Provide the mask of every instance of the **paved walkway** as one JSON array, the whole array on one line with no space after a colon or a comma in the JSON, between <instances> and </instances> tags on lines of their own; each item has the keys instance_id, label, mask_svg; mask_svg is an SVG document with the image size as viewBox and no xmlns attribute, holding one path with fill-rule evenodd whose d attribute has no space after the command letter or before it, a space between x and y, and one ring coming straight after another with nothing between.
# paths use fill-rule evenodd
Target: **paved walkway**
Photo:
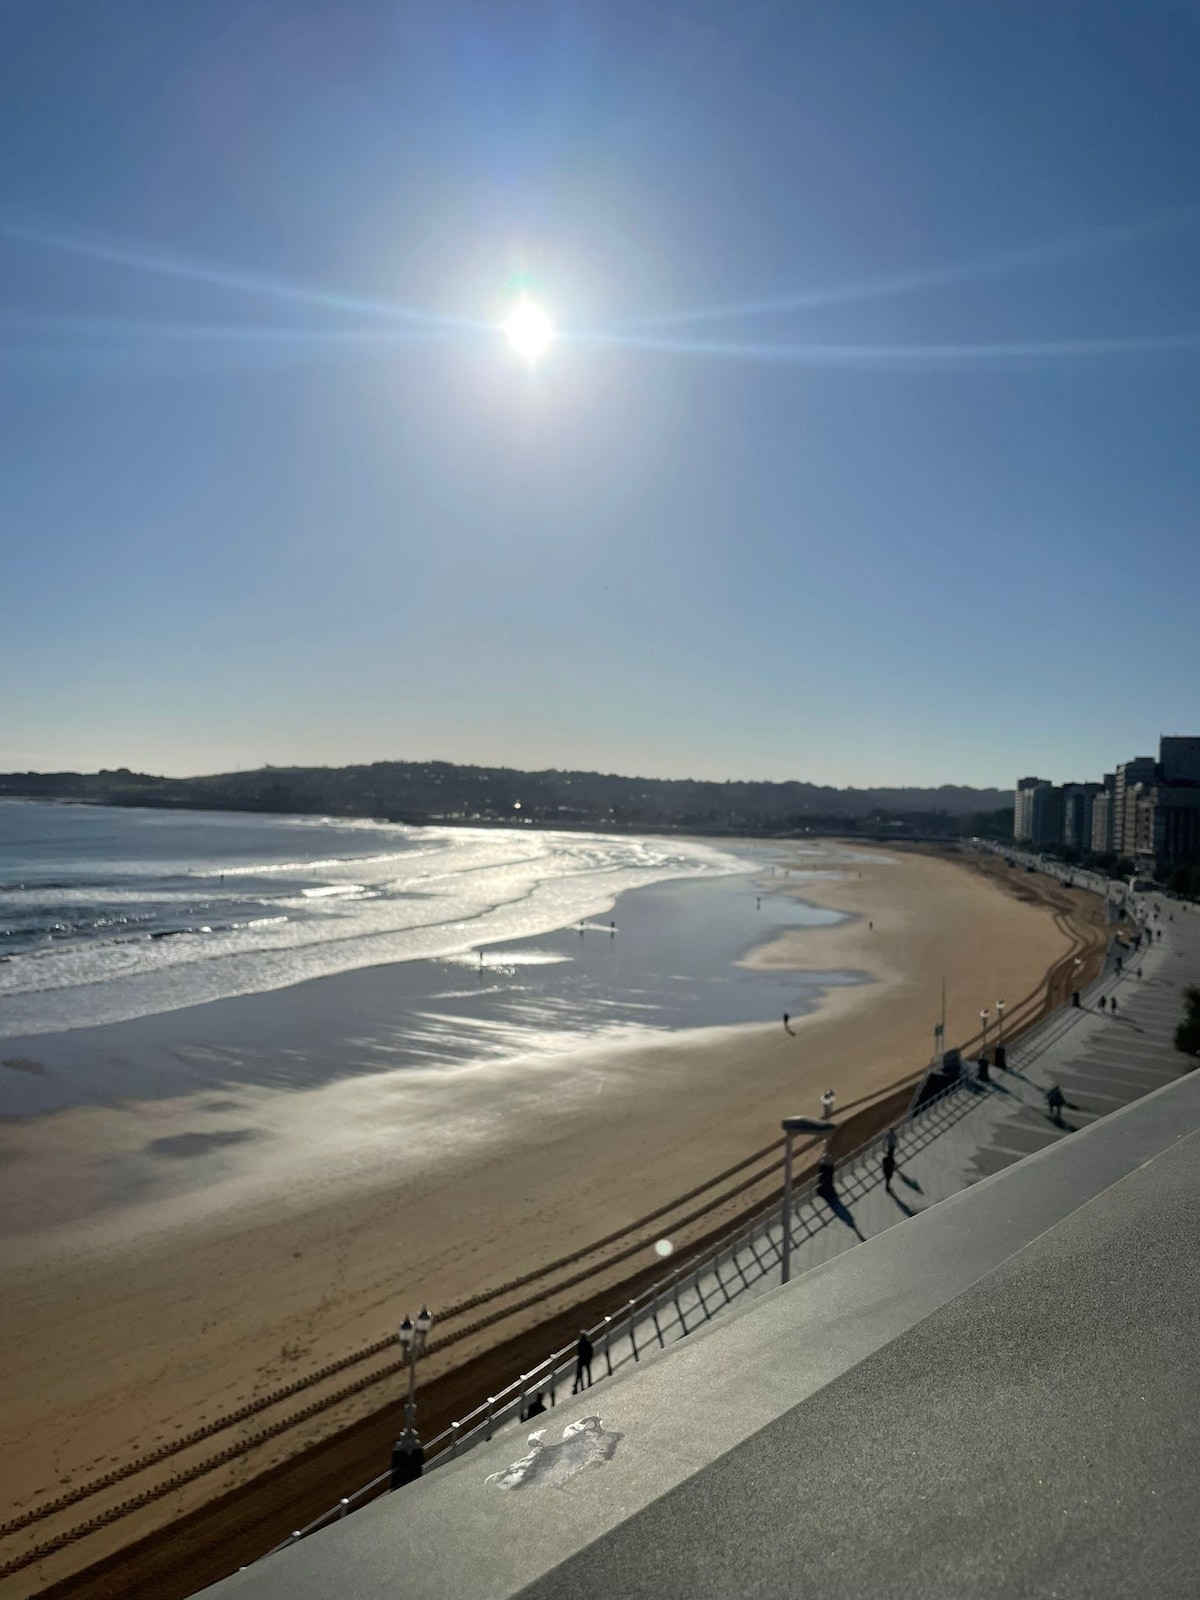
<instances>
[{"instance_id":1,"label":"paved walkway","mask_svg":"<svg viewBox=\"0 0 1200 1600\"><path fill-rule=\"evenodd\" d=\"M1114 945L1104 972L1084 995L1082 1006L1061 1009L1008 1050L1009 1071L993 1073L990 1085L968 1081L901 1127L897 1173L889 1193L881 1172L882 1139L838 1170L836 1203L830 1204L807 1187L799 1191L794 1212L791 1271L793 1281L802 1274L1163 1085L1189 1071L1188 1060L1174 1049L1173 1033L1184 1012L1183 989L1200 982L1200 909L1151 894L1127 909L1154 936L1132 953ZM593 1386L602 1389L607 1377L694 1332L723 1311L780 1285L782 1226L774 1214L715 1256L684 1265L658 1296L616 1313L594 1337ZM571 1394L574 1363L568 1359L537 1374L458 1426L453 1452L442 1437L426 1446L446 1459L474 1440L503 1433L523 1436L547 1418L522 1420L518 1412L535 1393L551 1404ZM1107 895L1108 880L1051 865L1052 874ZM1067 1101L1058 1124L1049 1115L1044 1093L1053 1083L1060 1086Z\"/></svg>"},{"instance_id":2,"label":"paved walkway","mask_svg":"<svg viewBox=\"0 0 1200 1600\"><path fill-rule=\"evenodd\" d=\"M1154 936L1132 954L1115 945L1103 974L1086 992L1082 1007L1062 1009L1008 1051L1009 1071L993 1073L990 1085L968 1084L903 1128L898 1149L898 1170L890 1193L883 1184L880 1141L838 1173L836 1205L801 1190L793 1231L791 1275L793 1279L845 1251L1183 1074L1188 1063L1173 1047L1173 1033L1183 1014L1182 990L1200 981L1200 910L1149 895L1135 909ZM596 1337L593 1383L696 1330L729 1306L779 1285L782 1230L778 1220L766 1224L696 1270L683 1271L655 1303L612 1318L608 1331ZM566 1365L536 1378L528 1390L559 1398L570 1394L572 1373ZM461 1438L529 1427L510 1412L487 1424L471 1418L461 1430ZM1044 1092L1057 1082L1066 1098L1060 1126L1049 1114ZM1105 893L1105 881L1063 869L1055 874ZM1116 1015L1107 1009L1115 996Z\"/></svg>"}]
</instances>

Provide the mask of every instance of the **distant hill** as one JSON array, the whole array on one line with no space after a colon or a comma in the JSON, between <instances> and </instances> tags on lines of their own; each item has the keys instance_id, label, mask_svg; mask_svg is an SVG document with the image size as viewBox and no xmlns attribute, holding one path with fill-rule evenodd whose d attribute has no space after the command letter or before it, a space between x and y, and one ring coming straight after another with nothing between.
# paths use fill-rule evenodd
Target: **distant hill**
<instances>
[{"instance_id":1,"label":"distant hill","mask_svg":"<svg viewBox=\"0 0 1200 1600\"><path fill-rule=\"evenodd\" d=\"M530 821L544 826L633 828L776 833L842 825L952 833L993 830L986 820L1012 803L1008 792L965 787L840 789L801 782L708 782L685 779L655 779L572 771L527 772L444 763L396 761L362 766L276 768L176 779L116 769L92 773L27 773L0 775L0 796L77 800L114 805L197 808L368 817L416 823Z\"/></svg>"}]
</instances>

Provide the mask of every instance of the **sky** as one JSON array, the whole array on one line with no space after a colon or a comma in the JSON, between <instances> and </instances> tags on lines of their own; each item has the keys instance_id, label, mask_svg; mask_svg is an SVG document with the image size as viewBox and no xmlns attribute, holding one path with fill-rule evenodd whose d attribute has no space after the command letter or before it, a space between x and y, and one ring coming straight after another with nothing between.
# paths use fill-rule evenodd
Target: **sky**
<instances>
[{"instance_id":1,"label":"sky","mask_svg":"<svg viewBox=\"0 0 1200 1600\"><path fill-rule=\"evenodd\" d=\"M701 0L354 0L0 0L0 770L118 767L182 774L255 766L425 759L715 778L795 778L832 784L1010 784L1019 773L1085 779L1200 723L1200 10L1186 0L1128 3ZM535 364L513 351L501 327L523 296L552 317L556 338Z\"/></svg>"}]
</instances>

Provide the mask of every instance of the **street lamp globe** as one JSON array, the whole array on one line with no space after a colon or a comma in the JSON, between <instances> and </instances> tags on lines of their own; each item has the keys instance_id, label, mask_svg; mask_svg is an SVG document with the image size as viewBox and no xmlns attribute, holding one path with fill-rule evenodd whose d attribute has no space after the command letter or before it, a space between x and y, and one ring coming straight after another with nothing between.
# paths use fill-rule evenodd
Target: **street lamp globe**
<instances>
[{"instance_id":1,"label":"street lamp globe","mask_svg":"<svg viewBox=\"0 0 1200 1600\"><path fill-rule=\"evenodd\" d=\"M411 1349L413 1345L415 1332L412 1320L406 1314L398 1330L398 1339L402 1348L407 1352Z\"/></svg>"},{"instance_id":2,"label":"street lamp globe","mask_svg":"<svg viewBox=\"0 0 1200 1600\"><path fill-rule=\"evenodd\" d=\"M427 1307L423 1305L416 1319L415 1327L419 1343L418 1347L423 1350L425 1343L434 1321L433 1317Z\"/></svg>"}]
</instances>

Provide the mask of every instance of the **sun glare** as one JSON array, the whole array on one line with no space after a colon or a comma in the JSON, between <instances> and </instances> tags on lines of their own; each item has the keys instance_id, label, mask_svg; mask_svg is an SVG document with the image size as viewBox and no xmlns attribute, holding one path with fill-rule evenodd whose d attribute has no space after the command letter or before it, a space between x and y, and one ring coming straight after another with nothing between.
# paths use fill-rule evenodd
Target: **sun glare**
<instances>
[{"instance_id":1,"label":"sun glare","mask_svg":"<svg viewBox=\"0 0 1200 1600\"><path fill-rule=\"evenodd\" d=\"M513 350L527 362L533 364L544 354L552 340L554 331L550 318L543 309L526 297L522 297L502 326L504 332Z\"/></svg>"}]
</instances>

